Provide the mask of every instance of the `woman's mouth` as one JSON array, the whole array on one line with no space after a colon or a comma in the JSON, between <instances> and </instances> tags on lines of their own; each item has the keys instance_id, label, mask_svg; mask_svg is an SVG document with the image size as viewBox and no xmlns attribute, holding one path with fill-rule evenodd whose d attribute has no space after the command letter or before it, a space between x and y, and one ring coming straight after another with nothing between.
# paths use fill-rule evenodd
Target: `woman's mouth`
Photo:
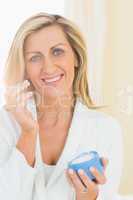
<instances>
[{"instance_id":1,"label":"woman's mouth","mask_svg":"<svg viewBox=\"0 0 133 200\"><path fill-rule=\"evenodd\" d=\"M41 78L41 81L44 83L42 84L49 85L54 85L61 80L64 75L65 74L60 74L52 77L46 78Z\"/></svg>"}]
</instances>

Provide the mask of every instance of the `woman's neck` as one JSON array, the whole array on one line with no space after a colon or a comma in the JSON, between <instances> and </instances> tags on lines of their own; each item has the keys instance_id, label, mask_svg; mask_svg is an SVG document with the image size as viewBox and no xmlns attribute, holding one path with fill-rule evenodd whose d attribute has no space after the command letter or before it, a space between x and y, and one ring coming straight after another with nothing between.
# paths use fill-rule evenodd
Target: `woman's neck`
<instances>
[{"instance_id":1,"label":"woman's neck","mask_svg":"<svg viewBox=\"0 0 133 200\"><path fill-rule=\"evenodd\" d=\"M43 123L47 127L58 127L56 126L63 124L61 125L67 124L70 119L72 118L73 113L75 104L75 100L73 96L72 96L68 98L67 96L62 96L64 97L59 97L55 99L53 98L47 98L43 99L43 103L41 103L37 106L37 110L38 118L39 122Z\"/></svg>"}]
</instances>

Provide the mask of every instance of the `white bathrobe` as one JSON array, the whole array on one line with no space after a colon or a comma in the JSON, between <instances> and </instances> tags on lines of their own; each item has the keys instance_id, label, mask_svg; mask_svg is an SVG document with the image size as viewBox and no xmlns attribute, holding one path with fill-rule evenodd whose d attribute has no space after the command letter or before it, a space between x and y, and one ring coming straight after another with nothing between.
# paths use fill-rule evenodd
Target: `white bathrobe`
<instances>
[{"instance_id":1,"label":"white bathrobe","mask_svg":"<svg viewBox=\"0 0 133 200\"><path fill-rule=\"evenodd\" d=\"M15 120L12 115L8 112L2 107L0 111L0 199L3 200L76 200L76 196L74 188L69 184L65 175L65 169L67 168L67 164L74 156L83 151L89 151L93 150L97 151L100 155L108 158L109 162L108 166L106 170L107 182L105 185L99 185L99 191L98 200L114 200L116 195L118 191L122 169L122 156L123 152L122 143L122 133L121 128L118 122L113 118L101 112L96 111L88 108L84 105L80 99L77 99L72 120L71 125L68 132L68 136L63 150L59 159L57 163L54 171L50 177L48 184L45 184L45 179L44 164L41 159L39 139L39 133L37 138L36 155L36 161L33 169L27 162L23 154L16 147L16 145L21 133L21 129L19 125Z\"/></svg>"}]
</instances>

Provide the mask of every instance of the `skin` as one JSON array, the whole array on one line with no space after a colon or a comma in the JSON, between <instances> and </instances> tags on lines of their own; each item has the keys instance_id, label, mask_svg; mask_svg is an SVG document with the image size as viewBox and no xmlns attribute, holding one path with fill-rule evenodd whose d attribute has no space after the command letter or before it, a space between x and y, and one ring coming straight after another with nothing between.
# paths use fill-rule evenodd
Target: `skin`
<instances>
[{"instance_id":1,"label":"skin","mask_svg":"<svg viewBox=\"0 0 133 200\"><path fill-rule=\"evenodd\" d=\"M43 94L45 94L47 102L54 102L58 95L59 99L64 95L69 95L73 99L72 88L72 84L74 79L74 75L75 59L74 53L70 45L61 29L57 26L52 26L43 29L40 31L32 35L27 39L25 47L27 73L35 88L43 98ZM94 200L98 193L94 191L98 184L104 184L106 179L104 175L101 175L96 169L92 169L95 170L92 172L96 178L97 184L88 179L88 177L84 174L79 174L84 182L85 182L88 188L90 188L88 193L80 195L80 191L82 191L84 187L83 185L75 173L71 171L66 173L69 180L75 188L77 192L77 200L87 200L91 199ZM56 85L56 89L55 87L49 88L51 87L41 87L39 82L41 74L51 74L62 73L62 71L65 75L58 85ZM63 108L57 100L57 104L53 107L43 110L44 118L46 124L46 120L45 116L47 115L48 120L48 111L51 110L56 112ZM56 114L56 126L60 121L60 117ZM106 160L103 159L103 164L105 168L106 165ZM58 47L61 51L56 52ZM28 52L41 52L39 53L30 53ZM40 55L41 53L41 57L37 57ZM34 61L30 60L34 58ZM70 105L68 102L68 108ZM50 124L51 126L51 121Z\"/></svg>"},{"instance_id":2,"label":"skin","mask_svg":"<svg viewBox=\"0 0 133 200\"><path fill-rule=\"evenodd\" d=\"M49 26L29 36L26 41L25 46L25 57L27 73L28 77L31 81L35 89L41 97L42 101L43 101L42 105L39 105L38 110L43 113L43 118L46 124L52 126L59 124L62 117L61 113L66 110L71 111L72 109L72 102L73 96L72 85L74 78L74 69L77 63L74 53L72 49L63 32L59 26ZM43 85L42 87L40 80L41 76L59 74L63 73L64 75L61 81L60 80L56 86L51 86ZM49 112L51 115L51 110L53 114L53 118L49 120ZM66 104L62 103L64 98L65 103ZM49 104L51 106L45 106Z\"/></svg>"},{"instance_id":3,"label":"skin","mask_svg":"<svg viewBox=\"0 0 133 200\"><path fill-rule=\"evenodd\" d=\"M41 103L37 107L38 121L35 121L32 117L31 113L26 109L26 101L33 96L26 90L29 86L24 83L21 85L19 94L21 103L17 104L17 109L12 109L8 102L9 96L13 104L16 104L16 98L15 91L11 90L7 92L6 96L7 102L7 107L9 111L13 114L15 118L21 126L22 130L21 136L17 144L17 148L24 154L26 158L28 163L32 166L34 166L35 160L36 130L39 129L42 148L43 146L43 141L47 141L47 145L46 143L45 146L53 146L53 141L58 147L56 157L59 156L62 151L72 117L73 111L73 95L72 86L74 78L74 71L77 66L77 62L76 57L72 48L65 36L65 35L60 27L55 25L53 26L46 27L32 34L26 39L24 47L24 51L26 70L26 74L27 78L31 83L31 87L41 99ZM83 184L74 172L66 170L66 176L70 184L75 188L77 196L77 200L95 200L98 194L98 184L104 184L106 180L105 174L101 175L95 168L93 174L96 178L97 182L95 183L89 179L85 174L79 174L89 191L85 194L80 193L84 188ZM42 76L48 76L63 73L64 75L60 81L56 85L48 86L44 84L40 81ZM107 161L104 157L102 160L104 168L106 169ZM56 150L54 145L54 150L46 149L47 153L51 151L52 153ZM43 130L47 130L48 134L42 134L46 131ZM38 116L41 112L41 117ZM52 111L52 117L50 116ZM64 115L65 112L68 115Z\"/></svg>"},{"instance_id":4,"label":"skin","mask_svg":"<svg viewBox=\"0 0 133 200\"><path fill-rule=\"evenodd\" d=\"M72 170L66 170L66 175L70 185L75 188L76 192L76 194L77 200L96 200L98 196L99 191L98 188L98 184L100 184L102 185L106 183L105 169L106 169L108 162L108 160L104 158L101 158L103 166L104 166L104 170L103 174L99 173L99 171L95 168L94 167L90 169L91 172L96 179L96 182L92 181L91 180L85 173L84 171L80 169L78 172L79 175L83 182L86 186L88 190L88 192L84 194L82 192L84 188L84 186L78 177L76 173Z\"/></svg>"}]
</instances>

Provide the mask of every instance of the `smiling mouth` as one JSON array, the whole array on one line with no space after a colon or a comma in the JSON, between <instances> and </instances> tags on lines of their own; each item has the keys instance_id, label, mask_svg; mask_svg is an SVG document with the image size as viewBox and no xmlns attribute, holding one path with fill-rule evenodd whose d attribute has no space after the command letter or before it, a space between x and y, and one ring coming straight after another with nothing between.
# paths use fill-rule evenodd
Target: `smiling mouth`
<instances>
[{"instance_id":1,"label":"smiling mouth","mask_svg":"<svg viewBox=\"0 0 133 200\"><path fill-rule=\"evenodd\" d=\"M51 78L43 78L40 80L44 83L46 84L44 85L51 85L60 81L64 75L65 74L59 74L61 75L57 75Z\"/></svg>"}]
</instances>

